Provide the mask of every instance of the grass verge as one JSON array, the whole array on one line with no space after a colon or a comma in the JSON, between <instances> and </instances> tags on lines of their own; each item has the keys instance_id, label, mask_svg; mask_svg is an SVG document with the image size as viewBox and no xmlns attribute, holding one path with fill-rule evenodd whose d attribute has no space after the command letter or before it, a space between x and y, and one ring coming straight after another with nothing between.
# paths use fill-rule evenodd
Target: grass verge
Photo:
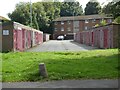
<instances>
[{"instance_id":1,"label":"grass verge","mask_svg":"<svg viewBox=\"0 0 120 90\"><path fill-rule=\"evenodd\" d=\"M72 52L20 52L12 53L14 52L7 53L3 53L2 56L3 60L2 61L2 78L3 82L8 82L27 81L34 81L53 80L74 79L113 79L118 78L118 50L116 49L108 49L106 50L96 50L90 51ZM39 63L43 63L43 61L46 65L49 77L47 78L43 78L39 75L39 71L38 67Z\"/></svg>"}]
</instances>

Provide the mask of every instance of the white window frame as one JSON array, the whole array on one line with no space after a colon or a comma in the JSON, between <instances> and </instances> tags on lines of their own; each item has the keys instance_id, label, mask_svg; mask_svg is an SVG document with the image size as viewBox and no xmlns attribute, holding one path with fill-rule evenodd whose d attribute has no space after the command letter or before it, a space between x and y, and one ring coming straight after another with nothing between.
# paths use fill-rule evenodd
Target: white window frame
<instances>
[{"instance_id":1,"label":"white window frame","mask_svg":"<svg viewBox=\"0 0 120 90\"><path fill-rule=\"evenodd\" d=\"M86 18L85 23L89 23L89 20L87 19Z\"/></svg>"},{"instance_id":2,"label":"white window frame","mask_svg":"<svg viewBox=\"0 0 120 90\"><path fill-rule=\"evenodd\" d=\"M71 21L67 21L68 24L71 24Z\"/></svg>"},{"instance_id":3,"label":"white window frame","mask_svg":"<svg viewBox=\"0 0 120 90\"><path fill-rule=\"evenodd\" d=\"M54 28L54 31L57 31L57 28Z\"/></svg>"},{"instance_id":4,"label":"white window frame","mask_svg":"<svg viewBox=\"0 0 120 90\"><path fill-rule=\"evenodd\" d=\"M94 19L93 18L92 23L95 23L96 21L96 19Z\"/></svg>"},{"instance_id":5,"label":"white window frame","mask_svg":"<svg viewBox=\"0 0 120 90\"><path fill-rule=\"evenodd\" d=\"M69 27L68 26L67 31L71 31L71 28Z\"/></svg>"},{"instance_id":6,"label":"white window frame","mask_svg":"<svg viewBox=\"0 0 120 90\"><path fill-rule=\"evenodd\" d=\"M65 24L63 23L65 22L61 21L61 25Z\"/></svg>"},{"instance_id":7,"label":"white window frame","mask_svg":"<svg viewBox=\"0 0 120 90\"><path fill-rule=\"evenodd\" d=\"M88 28L89 27L85 26L85 30L88 30Z\"/></svg>"},{"instance_id":8,"label":"white window frame","mask_svg":"<svg viewBox=\"0 0 120 90\"><path fill-rule=\"evenodd\" d=\"M64 31L64 27L63 28L62 26L61 31Z\"/></svg>"}]
</instances>

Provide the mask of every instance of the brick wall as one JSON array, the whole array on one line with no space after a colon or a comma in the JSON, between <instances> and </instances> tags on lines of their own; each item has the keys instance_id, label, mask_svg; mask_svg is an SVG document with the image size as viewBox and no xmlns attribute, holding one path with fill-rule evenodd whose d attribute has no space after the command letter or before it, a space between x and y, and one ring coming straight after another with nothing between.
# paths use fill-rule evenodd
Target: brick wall
<instances>
[{"instance_id":1,"label":"brick wall","mask_svg":"<svg viewBox=\"0 0 120 90\"><path fill-rule=\"evenodd\" d=\"M73 20L59 21L55 21L54 24L54 30L53 39L58 39L56 38L60 35L67 36L65 35L69 36L69 34L72 35L74 35L74 33L85 31L90 29L94 27L93 26L97 25L95 24L100 24L100 23L102 19L102 18L98 19L95 19L95 22L94 19L88 19L88 23L85 22L85 20ZM103 20L105 20L108 24L110 19L108 18L107 18ZM64 31L61 31L61 28L64 28ZM61 24L61 22L63 23L65 24ZM70 21L70 25L69 23ZM71 30L68 30L69 29Z\"/></svg>"}]
</instances>

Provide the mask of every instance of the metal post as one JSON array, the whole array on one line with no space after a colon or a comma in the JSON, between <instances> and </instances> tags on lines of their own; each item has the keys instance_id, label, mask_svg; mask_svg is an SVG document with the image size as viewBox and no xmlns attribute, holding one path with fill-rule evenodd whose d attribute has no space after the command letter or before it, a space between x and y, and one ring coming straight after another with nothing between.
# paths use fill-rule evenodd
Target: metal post
<instances>
[{"instance_id":1,"label":"metal post","mask_svg":"<svg viewBox=\"0 0 120 90\"><path fill-rule=\"evenodd\" d=\"M75 36L75 30L74 26L75 22L74 20L75 8L73 8L73 39ZM73 6L74 4L76 2L73 2Z\"/></svg>"},{"instance_id":2,"label":"metal post","mask_svg":"<svg viewBox=\"0 0 120 90\"><path fill-rule=\"evenodd\" d=\"M30 25L32 28L32 4L31 0L30 1Z\"/></svg>"},{"instance_id":3,"label":"metal post","mask_svg":"<svg viewBox=\"0 0 120 90\"><path fill-rule=\"evenodd\" d=\"M31 0L30 1L30 21L31 33L31 39L32 37L31 42L31 48L33 45L33 40L32 42L33 38L32 25L32 4Z\"/></svg>"}]
</instances>

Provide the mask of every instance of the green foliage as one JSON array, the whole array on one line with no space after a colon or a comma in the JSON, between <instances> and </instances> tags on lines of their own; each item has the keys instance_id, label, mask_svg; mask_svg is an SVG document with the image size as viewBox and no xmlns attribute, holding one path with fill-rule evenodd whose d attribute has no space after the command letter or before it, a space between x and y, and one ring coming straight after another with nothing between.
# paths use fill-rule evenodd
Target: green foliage
<instances>
[{"instance_id":1,"label":"green foliage","mask_svg":"<svg viewBox=\"0 0 120 90\"><path fill-rule=\"evenodd\" d=\"M97 3L97 0L93 1L89 1L86 5L85 10L85 15L89 15L98 14L101 12L101 7L99 3L98 1Z\"/></svg>"},{"instance_id":2,"label":"green foliage","mask_svg":"<svg viewBox=\"0 0 120 90\"><path fill-rule=\"evenodd\" d=\"M78 1L72 0L73 1L64 0L66 1L62 2L60 13L60 16L75 16L82 15L83 14L83 10L82 7Z\"/></svg>"},{"instance_id":3,"label":"green foliage","mask_svg":"<svg viewBox=\"0 0 120 90\"><path fill-rule=\"evenodd\" d=\"M105 14L111 15L115 18L118 18L116 17L120 16L120 1L116 2L110 2L105 6L103 8L102 12Z\"/></svg>"},{"instance_id":4,"label":"green foliage","mask_svg":"<svg viewBox=\"0 0 120 90\"><path fill-rule=\"evenodd\" d=\"M13 21L15 21L21 23L25 25L29 25L30 27L30 12L29 14L30 10L29 12L30 3L28 3L20 2L20 3L16 5L16 9L11 13L8 13L9 18Z\"/></svg>"},{"instance_id":5,"label":"green foliage","mask_svg":"<svg viewBox=\"0 0 120 90\"><path fill-rule=\"evenodd\" d=\"M98 27L99 25L100 24L96 24L95 27Z\"/></svg>"},{"instance_id":6,"label":"green foliage","mask_svg":"<svg viewBox=\"0 0 120 90\"><path fill-rule=\"evenodd\" d=\"M46 15L46 12L44 11L44 7L42 3L40 2L36 2L38 3L33 3L32 5L32 9L33 13L32 11L33 16L32 14L33 18L33 25L38 23L39 26L39 30L43 31L48 27L47 23L49 19ZM34 22L38 22L36 23ZM34 19L35 18L37 19ZM37 21L35 21L35 20L36 20ZM37 27L36 28L37 30Z\"/></svg>"},{"instance_id":7,"label":"green foliage","mask_svg":"<svg viewBox=\"0 0 120 90\"><path fill-rule=\"evenodd\" d=\"M44 33L48 33L52 34L53 32L53 21L54 19L59 17L62 16L74 16L72 15L76 16L81 15L83 11L82 12L82 8L79 3L80 2L66 2L66 1L62 3L63 2L53 2L53 0L45 0L44 2L40 2L32 3L32 27L36 29L38 29L44 32ZM26 25L30 26L30 3L29 3L22 2L17 4L15 10L11 13L8 14L9 18L11 18L12 21L15 21L20 23ZM47 2L48 1L50 2Z\"/></svg>"},{"instance_id":8,"label":"green foliage","mask_svg":"<svg viewBox=\"0 0 120 90\"><path fill-rule=\"evenodd\" d=\"M102 8L102 13L109 15L108 16L112 15L113 8L112 7L114 3L112 2L110 2Z\"/></svg>"},{"instance_id":9,"label":"green foliage","mask_svg":"<svg viewBox=\"0 0 120 90\"><path fill-rule=\"evenodd\" d=\"M120 16L118 16L114 21L115 23L120 24Z\"/></svg>"},{"instance_id":10,"label":"green foliage","mask_svg":"<svg viewBox=\"0 0 120 90\"><path fill-rule=\"evenodd\" d=\"M100 25L104 26L105 25L107 24L106 20L102 20L100 23Z\"/></svg>"},{"instance_id":11,"label":"green foliage","mask_svg":"<svg viewBox=\"0 0 120 90\"><path fill-rule=\"evenodd\" d=\"M32 27L36 29L38 29L46 33L51 33L52 35L53 31L52 30L54 29L50 26L52 26L51 23L52 25L52 20L60 16L59 13L60 15L60 2L35 2L37 3L33 3L32 6ZM15 10L11 13L8 14L9 18L11 18L12 21L15 21L20 23L26 25L30 26L30 3L21 2L17 4Z\"/></svg>"},{"instance_id":12,"label":"green foliage","mask_svg":"<svg viewBox=\"0 0 120 90\"><path fill-rule=\"evenodd\" d=\"M54 18L56 18L60 17L60 10L62 3L60 2L54 2L54 5L53 3L55 11L54 16Z\"/></svg>"},{"instance_id":13,"label":"green foliage","mask_svg":"<svg viewBox=\"0 0 120 90\"><path fill-rule=\"evenodd\" d=\"M45 33L48 33L53 34L53 20L56 18L60 17L60 12L61 2L42 2L42 3L44 7L44 9L46 13L46 15L48 19L47 26L49 26L45 29L44 30Z\"/></svg>"},{"instance_id":14,"label":"green foliage","mask_svg":"<svg viewBox=\"0 0 120 90\"><path fill-rule=\"evenodd\" d=\"M107 24L106 20L103 20L99 23L101 24L96 24L95 27L102 26L106 25Z\"/></svg>"},{"instance_id":15,"label":"green foliage","mask_svg":"<svg viewBox=\"0 0 120 90\"><path fill-rule=\"evenodd\" d=\"M0 53L0 82L2 82L2 53Z\"/></svg>"},{"instance_id":16,"label":"green foliage","mask_svg":"<svg viewBox=\"0 0 120 90\"><path fill-rule=\"evenodd\" d=\"M113 79L118 78L118 69L119 71L118 62L118 50L116 49L108 49L106 50L96 50L77 52L20 52L12 53L14 52L8 53L3 53L2 56L2 78L3 82L26 81L33 81L50 80L54 80L73 79ZM47 68L48 74L48 78L45 79L40 76L39 71L39 63L45 63Z\"/></svg>"},{"instance_id":17,"label":"green foliage","mask_svg":"<svg viewBox=\"0 0 120 90\"><path fill-rule=\"evenodd\" d=\"M33 19L35 27L34 25L33 28L37 28L35 29L39 30L39 26L37 18L37 13L35 13L34 16L34 21Z\"/></svg>"}]
</instances>

